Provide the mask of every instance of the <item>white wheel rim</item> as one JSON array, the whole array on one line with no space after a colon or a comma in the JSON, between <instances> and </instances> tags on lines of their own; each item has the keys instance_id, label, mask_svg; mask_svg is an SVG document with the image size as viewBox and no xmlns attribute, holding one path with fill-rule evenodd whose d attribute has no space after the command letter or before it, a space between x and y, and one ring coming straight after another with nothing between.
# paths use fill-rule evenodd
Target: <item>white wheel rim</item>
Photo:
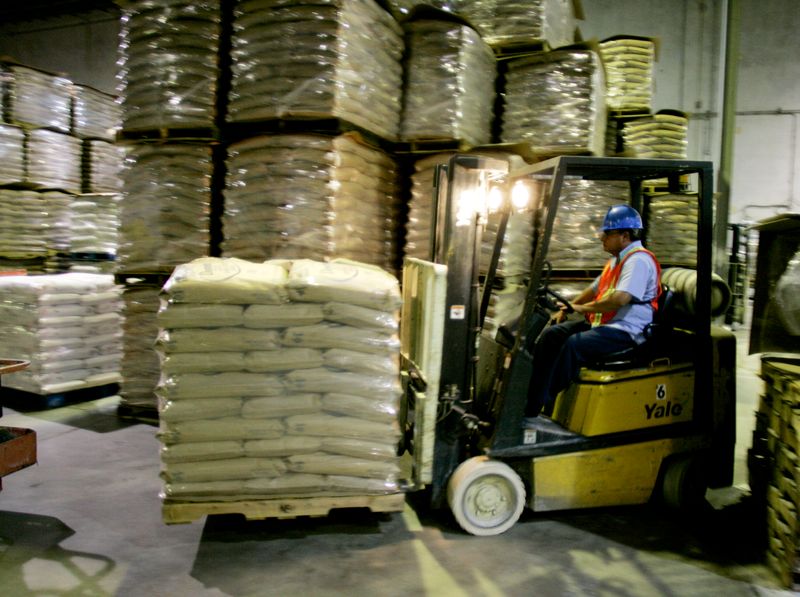
<instances>
[{"instance_id":1,"label":"white wheel rim","mask_svg":"<svg viewBox=\"0 0 800 597\"><path fill-rule=\"evenodd\" d=\"M464 493L462 500L462 511L472 524L485 528L491 528L499 526L513 515L516 505L514 488L507 478L498 475L485 475L471 483Z\"/></svg>"}]
</instances>

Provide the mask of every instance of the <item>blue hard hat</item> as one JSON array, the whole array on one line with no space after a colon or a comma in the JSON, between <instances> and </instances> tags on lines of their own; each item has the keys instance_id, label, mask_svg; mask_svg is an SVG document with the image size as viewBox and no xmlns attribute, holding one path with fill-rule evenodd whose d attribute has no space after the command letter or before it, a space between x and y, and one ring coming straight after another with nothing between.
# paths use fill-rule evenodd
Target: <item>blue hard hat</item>
<instances>
[{"instance_id":1,"label":"blue hard hat","mask_svg":"<svg viewBox=\"0 0 800 597\"><path fill-rule=\"evenodd\" d=\"M608 211L604 219L601 230L605 231L627 229L642 229L643 227L641 216L636 210L628 205L613 205Z\"/></svg>"}]
</instances>

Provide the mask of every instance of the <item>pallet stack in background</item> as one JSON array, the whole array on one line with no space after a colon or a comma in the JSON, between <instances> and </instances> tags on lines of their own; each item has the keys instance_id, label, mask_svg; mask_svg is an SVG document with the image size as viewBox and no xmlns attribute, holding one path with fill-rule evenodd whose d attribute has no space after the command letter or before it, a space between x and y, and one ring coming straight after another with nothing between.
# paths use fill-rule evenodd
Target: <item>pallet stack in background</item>
<instances>
[{"instance_id":1,"label":"pallet stack in background","mask_svg":"<svg viewBox=\"0 0 800 597\"><path fill-rule=\"evenodd\" d=\"M212 211L219 204L222 181L213 159L219 153L219 124L220 46L223 35L222 10L218 1L123 3L119 56L119 90L123 114L118 141L125 147L126 157L122 173L123 199L120 210L120 244L116 279L124 286L125 326L119 413L123 416L154 420L157 406L154 391L159 378L158 358L153 348L156 336L160 289L176 266L214 252Z\"/></svg>"},{"instance_id":2,"label":"pallet stack in background","mask_svg":"<svg viewBox=\"0 0 800 597\"><path fill-rule=\"evenodd\" d=\"M753 433L752 448L748 451L749 479L752 494L766 520L767 564L777 575L785 586L795 590L800 589L800 479L800 358L792 355L765 354L762 358L761 373L765 386L756 415L756 427Z\"/></svg>"},{"instance_id":3,"label":"pallet stack in background","mask_svg":"<svg viewBox=\"0 0 800 597\"><path fill-rule=\"evenodd\" d=\"M115 230L104 230L100 233L106 249L101 252L92 247L95 227L82 225L80 216L77 233L72 230L72 208L75 203L83 201L81 194L109 194L101 207L99 196L89 201L98 202L99 211L113 210L118 201L121 155L113 142L120 118L120 109L114 97L88 87L74 84L67 78L8 61L0 63L3 79L1 150L4 164L1 178L0 227L13 229L17 221L21 223L19 234L4 236L0 256L0 267L43 273L69 270L73 265L83 270L109 271L116 254Z\"/></svg>"},{"instance_id":4,"label":"pallet stack in background","mask_svg":"<svg viewBox=\"0 0 800 597\"><path fill-rule=\"evenodd\" d=\"M115 395L117 388L121 347L121 302L112 276L97 274L111 272L116 254L120 156L113 142L120 118L120 108L113 96L76 84L64 77L6 60L0 63L2 86L2 122L0 126L0 159L3 163L0 179L0 266L5 326L2 330L2 353L31 361L31 367L3 387L3 401L21 408L51 407L68 402Z\"/></svg>"}]
</instances>

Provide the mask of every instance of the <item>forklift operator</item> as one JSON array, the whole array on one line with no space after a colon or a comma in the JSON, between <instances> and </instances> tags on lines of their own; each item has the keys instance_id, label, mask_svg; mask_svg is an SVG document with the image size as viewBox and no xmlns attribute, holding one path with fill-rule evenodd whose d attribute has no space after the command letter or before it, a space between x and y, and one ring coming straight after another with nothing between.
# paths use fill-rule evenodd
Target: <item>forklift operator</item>
<instances>
[{"instance_id":1,"label":"forklift operator","mask_svg":"<svg viewBox=\"0 0 800 597\"><path fill-rule=\"evenodd\" d=\"M552 325L540 335L533 350L534 373L529 386L526 416L535 417L543 410L549 414L557 395L576 379L582 366L600 359L604 356L636 346L644 341L644 329L652 321L661 289L660 278L660 266L655 256L641 244L642 220L639 213L629 205L615 205L608 210L601 229L600 237L604 250L612 255L600 275L579 295L572 301L573 311L584 314L585 318L577 321L564 321L567 307L563 306L554 316Z\"/></svg>"}]
</instances>

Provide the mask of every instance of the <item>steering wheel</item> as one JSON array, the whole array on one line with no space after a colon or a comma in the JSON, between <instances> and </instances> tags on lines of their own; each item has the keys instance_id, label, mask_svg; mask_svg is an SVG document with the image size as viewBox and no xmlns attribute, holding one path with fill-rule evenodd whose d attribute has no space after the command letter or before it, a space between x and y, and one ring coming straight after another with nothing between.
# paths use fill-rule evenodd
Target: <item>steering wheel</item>
<instances>
[{"instance_id":1,"label":"steering wheel","mask_svg":"<svg viewBox=\"0 0 800 597\"><path fill-rule=\"evenodd\" d=\"M544 287L544 292L548 295L552 297L565 306L566 313L569 314L575 312L570 302L564 298L559 294L552 290L548 287ZM548 307L554 310L559 309L558 305L554 303L550 302L548 305Z\"/></svg>"}]
</instances>

